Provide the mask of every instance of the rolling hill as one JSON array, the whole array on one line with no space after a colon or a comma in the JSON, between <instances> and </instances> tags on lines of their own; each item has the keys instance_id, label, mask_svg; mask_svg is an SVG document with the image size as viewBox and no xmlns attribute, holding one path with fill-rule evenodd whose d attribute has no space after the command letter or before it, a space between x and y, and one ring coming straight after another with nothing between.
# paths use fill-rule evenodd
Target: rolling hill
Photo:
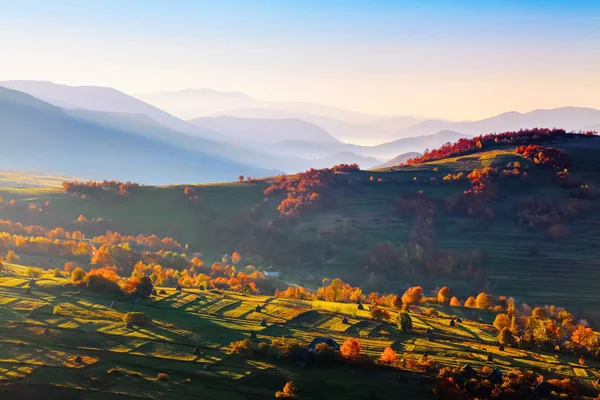
<instances>
[{"instance_id":1,"label":"rolling hill","mask_svg":"<svg viewBox=\"0 0 600 400\"><path fill-rule=\"evenodd\" d=\"M585 130L593 124L600 124L600 110L581 107L563 107L554 109L540 109L525 113L520 113L515 111L503 113L499 115L476 121L453 122L438 120L427 120L398 131L398 135L407 136L428 135L443 130L451 130L470 135L474 135L540 127L558 127L574 131Z\"/></svg>"},{"instance_id":2,"label":"rolling hill","mask_svg":"<svg viewBox=\"0 0 600 400\"><path fill-rule=\"evenodd\" d=\"M596 247L598 201L593 190L557 186L556 170L534 163L515 151L515 145L498 144L496 148L484 148L474 153L413 166L336 174L330 191L323 192L323 205L293 219L287 225L277 209L285 195L276 192L265 201L264 191L270 184L270 180L240 184L191 186L202 200L201 204L191 207L180 186L166 188L144 187L121 202L92 199L84 202L61 191L0 191L4 201L15 200L18 206L0 210L0 218L43 225L49 228L68 225L81 214L116 221L120 233L134 235L141 231L171 236L198 249L208 256L218 257L235 249L265 265L273 265L289 274L293 282L311 287L325 277L340 277L369 291L398 291L408 283L421 282L430 289L446 284L463 297L482 289L515 297L530 304L559 304L592 317L600 300L594 285L598 278L595 261L599 255ZM573 165L568 169L572 180L593 187L600 185L597 174L600 146L600 138L573 138L542 144L563 150ZM436 199L442 203L427 230L435 247L427 253L438 261L423 262L410 244L415 241L415 217L394 211L400 196L416 196L426 196L421 204L427 205ZM480 170L489 166L499 170L491 200L486 205L490 213L486 218L469 215L468 210L447 211L471 186L466 176L476 168ZM550 202L543 207L561 218L557 221L526 224L518 214L537 201ZM47 199L53 204L53 211L47 215L30 215L28 204L43 204ZM383 254L399 255L387 264L371 257L376 248L391 245ZM427 269L441 262L450 272L432 272ZM519 163L519 174L514 177L512 164ZM575 287L582 295L573 297ZM454 178L444 180L449 173Z\"/></svg>"},{"instance_id":3,"label":"rolling hill","mask_svg":"<svg viewBox=\"0 0 600 400\"><path fill-rule=\"evenodd\" d=\"M219 140L219 134L213 131L204 130L174 116L160 109L110 87L84 86L70 86L41 81L2 81L0 86L29 94L48 103L67 109L79 109L111 113L134 114L146 115L158 123L175 131L207 138L214 140Z\"/></svg>"},{"instance_id":4,"label":"rolling hill","mask_svg":"<svg viewBox=\"0 0 600 400\"><path fill-rule=\"evenodd\" d=\"M219 116L217 117L206 117L198 118L188 121L196 126L206 129L217 131L231 138L247 142L263 142L270 143L288 140L305 140L319 143L328 142L337 142L339 141L323 129L313 124L300 119L274 119L242 118L227 116Z\"/></svg>"},{"instance_id":5,"label":"rolling hill","mask_svg":"<svg viewBox=\"0 0 600 400\"><path fill-rule=\"evenodd\" d=\"M384 163L373 167L374 169L378 169L389 168L397 166L404 163L408 160L410 159L421 155L421 153L414 152L411 152L407 153L403 153Z\"/></svg>"}]
</instances>

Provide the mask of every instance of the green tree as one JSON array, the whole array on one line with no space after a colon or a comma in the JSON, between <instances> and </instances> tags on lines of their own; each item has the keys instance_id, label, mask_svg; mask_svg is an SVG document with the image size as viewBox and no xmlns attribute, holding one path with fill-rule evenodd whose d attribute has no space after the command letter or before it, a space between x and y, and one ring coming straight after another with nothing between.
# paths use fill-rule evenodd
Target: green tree
<instances>
[{"instance_id":1,"label":"green tree","mask_svg":"<svg viewBox=\"0 0 600 400\"><path fill-rule=\"evenodd\" d=\"M403 332L408 332L412 330L412 328L413 324L412 319L408 313L406 312L400 312L398 316L397 323L398 329Z\"/></svg>"}]
</instances>

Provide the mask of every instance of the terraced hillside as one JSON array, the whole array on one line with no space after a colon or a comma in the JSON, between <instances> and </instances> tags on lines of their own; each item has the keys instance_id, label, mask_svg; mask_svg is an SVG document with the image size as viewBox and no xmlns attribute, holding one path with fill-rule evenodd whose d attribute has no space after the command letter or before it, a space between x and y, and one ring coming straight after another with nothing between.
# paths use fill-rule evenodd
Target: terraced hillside
<instances>
[{"instance_id":1,"label":"terraced hillside","mask_svg":"<svg viewBox=\"0 0 600 400\"><path fill-rule=\"evenodd\" d=\"M0 218L50 228L80 229L89 237L110 230L132 235L156 233L160 236L169 236L188 246L188 253L200 251L209 261L220 259L223 254L239 251L259 268L271 266L280 271L284 282L314 288L326 277L339 277L368 291L401 292L408 285L421 285L428 291L447 284L462 298L482 290L514 297L532 304L560 304L581 315L593 318L600 301L597 285L600 231L596 190L600 165L600 137L564 139L546 142L544 146L563 150L570 161L569 179L587 187L585 194L579 187L562 187L556 184L557 169L537 164L515 151L515 145L496 145L462 156L374 171L359 171L336 174L323 205L292 218L282 217L276 209L286 194L264 195L272 180L198 186L144 187L125 196L82 197L59 189L1 189L4 204L0 209ZM437 210L428 234L433 247L424 253L447 258L455 270L442 273L427 272L424 268L431 262L415 260L415 216L398 212L396 202L399 197L422 196L451 203L472 187L466 176L475 169L497 168L499 177L493 181L494 192L486 205L494 218L483 218L458 212L448 212L445 205ZM525 200L549 201L562 213L557 222L533 224L518 220ZM373 255L378 245L387 243L411 253L406 262L400 256L374 266ZM103 219L102 223L79 227L73 223L80 216ZM501 174L511 171L516 162L521 175L510 177ZM196 199L192 201L183 193L186 187L192 190ZM445 176L462 174L462 179L445 181Z\"/></svg>"},{"instance_id":2,"label":"terraced hillside","mask_svg":"<svg viewBox=\"0 0 600 400\"><path fill-rule=\"evenodd\" d=\"M440 316L425 316L419 307L412 307L413 332L400 333L392 323L375 321L369 317L369 306L359 311L356 305L319 301L289 300L263 296L248 296L237 293L191 289L156 288L158 293L148 298L100 296L74 289L70 281L47 272L31 283L24 267L7 263L8 270L0 278L0 392L2 397L86 399L90 398L207 399L269 399L290 380L294 380L300 399L432 398L433 375L444 366L452 367L470 364L478 375L497 367L505 374L514 368L535 370L547 378L570 378L583 396L596 394L595 382L600 376L600 362L589 360L582 366L575 356L514 348L499 349L494 328L490 324L494 316L485 311L440 305L434 305ZM248 357L230 353L230 343L249 337L257 349L260 343L272 343L282 337L296 339L305 347L316 336L332 338L340 344L351 337L360 340L362 354L378 359L385 347L391 346L402 359L395 367L380 365L300 363L278 357L270 353ZM129 312L142 312L153 320L149 325L127 327L122 318ZM436 368L421 367L423 360ZM450 317L460 322L451 327Z\"/></svg>"}]
</instances>

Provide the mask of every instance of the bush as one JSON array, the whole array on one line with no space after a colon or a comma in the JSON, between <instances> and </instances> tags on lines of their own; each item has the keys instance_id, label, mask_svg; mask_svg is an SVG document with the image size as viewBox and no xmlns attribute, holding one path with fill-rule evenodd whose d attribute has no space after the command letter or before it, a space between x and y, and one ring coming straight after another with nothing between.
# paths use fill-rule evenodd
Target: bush
<instances>
[{"instance_id":1,"label":"bush","mask_svg":"<svg viewBox=\"0 0 600 400\"><path fill-rule=\"evenodd\" d=\"M317 359L322 362L329 362L327 363L333 362L339 360L339 352L335 349L326 343L320 343L315 346L314 353Z\"/></svg>"},{"instance_id":2,"label":"bush","mask_svg":"<svg viewBox=\"0 0 600 400\"><path fill-rule=\"evenodd\" d=\"M80 267L78 267L74 269L71 274L71 278L73 282L82 282L84 279L86 275L86 272Z\"/></svg>"},{"instance_id":3,"label":"bush","mask_svg":"<svg viewBox=\"0 0 600 400\"><path fill-rule=\"evenodd\" d=\"M158 373L157 379L160 381L161 381L165 382L169 380L169 377L167 373Z\"/></svg>"},{"instance_id":4,"label":"bush","mask_svg":"<svg viewBox=\"0 0 600 400\"><path fill-rule=\"evenodd\" d=\"M144 297L150 297L154 288L151 280L149 277L143 276L145 277L140 278L135 287L135 291L139 296Z\"/></svg>"},{"instance_id":5,"label":"bush","mask_svg":"<svg viewBox=\"0 0 600 400\"><path fill-rule=\"evenodd\" d=\"M87 289L93 292L100 293L108 293L117 294L121 293L121 289L118 283L105 277L101 275L88 275L85 279Z\"/></svg>"},{"instance_id":6,"label":"bush","mask_svg":"<svg viewBox=\"0 0 600 400\"><path fill-rule=\"evenodd\" d=\"M286 398L295 399L297 396L297 390L293 382L294 381L290 381L285 384L285 385L282 391L280 391L276 392L275 397L278 398Z\"/></svg>"},{"instance_id":7,"label":"bush","mask_svg":"<svg viewBox=\"0 0 600 400\"><path fill-rule=\"evenodd\" d=\"M41 269L30 266L26 268L26 275L30 278L38 278L42 275L42 271Z\"/></svg>"},{"instance_id":8,"label":"bush","mask_svg":"<svg viewBox=\"0 0 600 400\"><path fill-rule=\"evenodd\" d=\"M272 339L271 346L275 353L281 357L288 358L293 358L296 354L303 346L301 342L295 339L283 337L279 338Z\"/></svg>"},{"instance_id":9,"label":"bush","mask_svg":"<svg viewBox=\"0 0 600 400\"><path fill-rule=\"evenodd\" d=\"M230 354L237 354L244 357L248 357L252 356L253 352L252 344L250 340L248 339L238 341L230 343Z\"/></svg>"},{"instance_id":10,"label":"bush","mask_svg":"<svg viewBox=\"0 0 600 400\"><path fill-rule=\"evenodd\" d=\"M398 314L397 325L399 330L403 332L408 332L412 330L412 319L408 313L406 312L402 312Z\"/></svg>"},{"instance_id":11,"label":"bush","mask_svg":"<svg viewBox=\"0 0 600 400\"><path fill-rule=\"evenodd\" d=\"M140 312L129 312L123 317L123 321L127 323L133 323L134 325L143 326L149 325L152 323L152 319L145 314Z\"/></svg>"},{"instance_id":12,"label":"bush","mask_svg":"<svg viewBox=\"0 0 600 400\"><path fill-rule=\"evenodd\" d=\"M422 312L425 315L435 317L439 316L439 315L438 311L433 308L425 308L427 309L423 309Z\"/></svg>"},{"instance_id":13,"label":"bush","mask_svg":"<svg viewBox=\"0 0 600 400\"><path fill-rule=\"evenodd\" d=\"M56 268L53 271L53 276L57 278L62 278L63 276L62 271L60 269Z\"/></svg>"}]
</instances>

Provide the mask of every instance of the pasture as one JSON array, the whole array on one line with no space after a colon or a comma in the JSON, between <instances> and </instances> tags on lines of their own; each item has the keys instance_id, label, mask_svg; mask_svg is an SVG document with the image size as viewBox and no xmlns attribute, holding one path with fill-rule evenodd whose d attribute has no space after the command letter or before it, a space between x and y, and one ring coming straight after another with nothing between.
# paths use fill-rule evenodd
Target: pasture
<instances>
[{"instance_id":1,"label":"pasture","mask_svg":"<svg viewBox=\"0 0 600 400\"><path fill-rule=\"evenodd\" d=\"M4 396L38 398L51 395L64 398L231 399L269 399L289 380L295 381L301 399L366 399L373 394L382 399L404 397L414 399L432 398L430 385L421 382L420 375L406 369L407 362L428 357L445 366L461 366L468 363L478 371L485 366L498 367L505 373L514 368L534 369L547 376L565 376L591 388L600 373L600 365L592 360L581 366L572 356L540 353L514 348L499 351L488 312L438 305L439 318L421 315L418 307L411 311L415 330L409 333L398 332L393 322L373 321L367 310L358 310L354 304L282 299L265 296L249 296L231 292L186 289L160 288L166 293L137 301L134 297L107 297L74 290L66 279L45 274L31 287L23 267L12 265L0 280L0 391ZM244 358L229 352L231 342L251 337L252 332L256 333L255 344L282 337L299 339L305 346L316 336L331 337L340 344L349 338L357 338L364 354L377 358L388 345L396 350L401 360L397 368L377 367L376 374L372 369L349 365L324 366L315 364L305 366L271 357ZM128 312L142 312L152 319L152 325L127 328L122 318ZM463 322L451 328L449 321L452 316L462 316ZM427 328L432 330L433 341L424 333ZM394 320L397 313L390 309ZM488 361L490 353L495 360Z\"/></svg>"}]
</instances>

